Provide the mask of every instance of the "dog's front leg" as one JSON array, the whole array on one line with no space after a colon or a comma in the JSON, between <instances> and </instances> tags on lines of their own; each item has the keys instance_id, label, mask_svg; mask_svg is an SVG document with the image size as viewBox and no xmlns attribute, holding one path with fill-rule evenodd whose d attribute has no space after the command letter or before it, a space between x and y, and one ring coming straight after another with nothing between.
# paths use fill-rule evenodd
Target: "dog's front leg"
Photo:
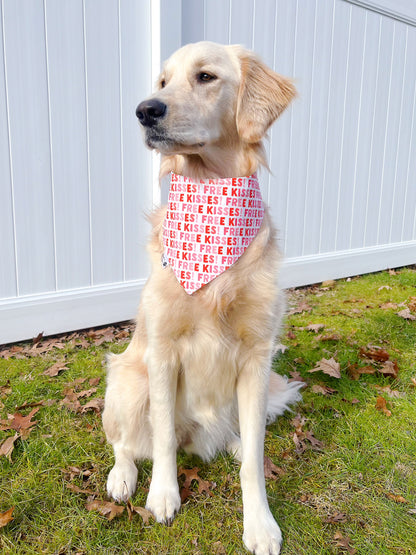
<instances>
[{"instance_id":1,"label":"dog's front leg","mask_svg":"<svg viewBox=\"0 0 416 555\"><path fill-rule=\"evenodd\" d=\"M153 434L153 467L151 483L147 499L146 508L152 512L157 521L170 525L180 506L180 497L177 479L176 458L177 443L175 431L175 409L177 382L177 365L170 361L161 359L156 350L148 351L147 361L149 380L150 416Z\"/></svg>"},{"instance_id":2,"label":"dog's front leg","mask_svg":"<svg viewBox=\"0 0 416 555\"><path fill-rule=\"evenodd\" d=\"M257 555L276 555L280 552L281 538L281 532L270 511L266 496L264 472L264 444L267 398L267 393L269 380L270 356L252 358L244 366L239 376L237 387L242 454L242 461L240 475L243 498L244 522L244 529L243 540L247 548Z\"/></svg>"}]
</instances>

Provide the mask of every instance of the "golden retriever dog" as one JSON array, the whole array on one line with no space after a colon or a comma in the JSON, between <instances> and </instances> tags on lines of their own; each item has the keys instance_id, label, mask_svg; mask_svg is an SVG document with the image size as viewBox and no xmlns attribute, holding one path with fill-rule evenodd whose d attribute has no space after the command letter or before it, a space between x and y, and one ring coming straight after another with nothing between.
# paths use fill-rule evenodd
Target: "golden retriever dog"
<instances>
[{"instance_id":1,"label":"golden retriever dog","mask_svg":"<svg viewBox=\"0 0 416 555\"><path fill-rule=\"evenodd\" d=\"M159 209L151 215L152 231L148 249L152 266L151 275L143 290L134 335L125 353L108 357L108 375L103 422L107 438L114 448L115 464L108 477L107 491L116 501L126 501L135 492L137 477L136 461L146 458L153 459L152 477L146 505L158 522L170 524L180 507L176 462L177 449L182 448L207 460L220 450L227 450L242 462L240 473L244 511L244 543L248 550L259 555L277 554L280 550L281 532L270 511L266 497L263 460L265 425L300 398L299 390L302 384L290 382L270 370L284 305L277 283L279 260L275 231L257 189L247 190L236 206L244 206L251 198L256 200L258 228L238 259L229 261L229 267L193 291L186 290L172 267L174 260L166 257L166 236L170 237L167 207ZM227 192L225 184L254 183L256 170L266 163L262 140L267 130L296 95L292 82L269 69L252 53L241 47L202 42L183 46L165 63L155 94L139 104L136 113L144 132L146 144L161 153L161 177L172 173L170 204L174 207L189 196L175 192L175 180L183 180L194 198L218 202L218 186ZM206 215L204 223L219 223L211 229L214 235L231 216L239 213L231 203L211 220ZM182 202L182 230L199 209ZM234 245L234 236L242 231L239 227L230 238L220 239L227 245ZM201 261L212 261L209 249ZM182 243L182 256L188 261L186 247ZM256 220L250 219L243 224L250 225Z\"/></svg>"}]
</instances>

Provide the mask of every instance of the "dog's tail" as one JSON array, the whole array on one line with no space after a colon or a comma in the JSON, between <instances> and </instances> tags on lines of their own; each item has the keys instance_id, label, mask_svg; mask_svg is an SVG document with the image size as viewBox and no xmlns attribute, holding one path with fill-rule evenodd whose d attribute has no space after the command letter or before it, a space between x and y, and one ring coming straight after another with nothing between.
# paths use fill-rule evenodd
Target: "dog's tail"
<instances>
[{"instance_id":1,"label":"dog's tail","mask_svg":"<svg viewBox=\"0 0 416 555\"><path fill-rule=\"evenodd\" d=\"M284 411L289 409L289 405L297 402L301 400L300 389L305 385L303 382L295 381L289 382L287 377L279 375L272 371L270 375L267 409L267 423L273 422L277 416L281 415Z\"/></svg>"}]
</instances>

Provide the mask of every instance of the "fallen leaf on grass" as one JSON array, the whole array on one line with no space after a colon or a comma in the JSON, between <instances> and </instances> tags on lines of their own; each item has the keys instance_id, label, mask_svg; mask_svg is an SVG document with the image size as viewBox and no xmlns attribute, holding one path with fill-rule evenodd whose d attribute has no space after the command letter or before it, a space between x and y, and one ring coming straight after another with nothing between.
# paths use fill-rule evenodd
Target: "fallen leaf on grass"
<instances>
[{"instance_id":1,"label":"fallen leaf on grass","mask_svg":"<svg viewBox=\"0 0 416 555\"><path fill-rule=\"evenodd\" d=\"M385 398L380 396L377 399L375 407L376 409L381 411L389 417L393 414L391 412L387 407L387 403Z\"/></svg>"},{"instance_id":2,"label":"fallen leaf on grass","mask_svg":"<svg viewBox=\"0 0 416 555\"><path fill-rule=\"evenodd\" d=\"M286 472L281 468L277 466L273 463L269 457L265 456L264 457L264 471L265 477L266 479L270 479L277 480L278 476L283 476Z\"/></svg>"},{"instance_id":3,"label":"fallen leaf on grass","mask_svg":"<svg viewBox=\"0 0 416 555\"><path fill-rule=\"evenodd\" d=\"M325 288L329 288L334 286L336 285L336 281L332 279L330 279L322 282L321 287Z\"/></svg>"},{"instance_id":4,"label":"fallen leaf on grass","mask_svg":"<svg viewBox=\"0 0 416 555\"><path fill-rule=\"evenodd\" d=\"M84 405L83 405L81 409L81 413L84 413L90 410L91 410L99 414L103 411L104 407L104 399L100 398L96 398L91 400Z\"/></svg>"},{"instance_id":5,"label":"fallen leaf on grass","mask_svg":"<svg viewBox=\"0 0 416 555\"><path fill-rule=\"evenodd\" d=\"M85 504L85 506L88 511L96 511L98 512L110 521L113 520L117 516L121 515L124 511L124 507L116 504L114 502L98 500L94 500Z\"/></svg>"},{"instance_id":6,"label":"fallen leaf on grass","mask_svg":"<svg viewBox=\"0 0 416 555\"><path fill-rule=\"evenodd\" d=\"M409 308L407 308L397 313L398 316L407 320L412 320L412 321L416 320L416 316L412 314Z\"/></svg>"},{"instance_id":7,"label":"fallen leaf on grass","mask_svg":"<svg viewBox=\"0 0 416 555\"><path fill-rule=\"evenodd\" d=\"M292 329L290 329L287 333L287 338L291 340L292 340L296 339L296 335Z\"/></svg>"},{"instance_id":8,"label":"fallen leaf on grass","mask_svg":"<svg viewBox=\"0 0 416 555\"><path fill-rule=\"evenodd\" d=\"M386 496L393 501L397 503L407 504L408 502L404 497L400 495L396 495L391 493L386 493Z\"/></svg>"},{"instance_id":9,"label":"fallen leaf on grass","mask_svg":"<svg viewBox=\"0 0 416 555\"><path fill-rule=\"evenodd\" d=\"M379 308L385 310L393 309L397 309L398 305L395 303L389 302L387 302L380 305Z\"/></svg>"},{"instance_id":10,"label":"fallen leaf on grass","mask_svg":"<svg viewBox=\"0 0 416 555\"><path fill-rule=\"evenodd\" d=\"M354 380L358 380L361 375L364 374L374 374L377 370L375 367L371 366L358 367L357 364L353 363L355 364L350 364L347 369L347 372L350 378Z\"/></svg>"},{"instance_id":11,"label":"fallen leaf on grass","mask_svg":"<svg viewBox=\"0 0 416 555\"><path fill-rule=\"evenodd\" d=\"M129 519L131 521L133 517L133 514L136 513L140 515L143 521L144 525L148 525L149 523L149 519L154 519L154 517L151 511L139 506L133 506L129 500L126 505Z\"/></svg>"},{"instance_id":12,"label":"fallen leaf on grass","mask_svg":"<svg viewBox=\"0 0 416 555\"><path fill-rule=\"evenodd\" d=\"M76 413L81 411L82 410L81 403L80 403L76 394L73 389L65 389L64 392L65 396L63 400L61 402L60 400L60 405L65 407L69 410Z\"/></svg>"},{"instance_id":13,"label":"fallen leaf on grass","mask_svg":"<svg viewBox=\"0 0 416 555\"><path fill-rule=\"evenodd\" d=\"M198 474L199 470L198 466L191 469L186 469L181 466L178 470L178 477L185 476L185 480L181 492L181 500L183 501L189 497L194 495L194 492L190 488L192 481L197 481L198 485L198 493L200 494L204 492L213 497L212 489L216 488L216 484L217 483L203 480Z\"/></svg>"},{"instance_id":14,"label":"fallen leaf on grass","mask_svg":"<svg viewBox=\"0 0 416 555\"><path fill-rule=\"evenodd\" d=\"M347 515L344 513L335 512L327 517L324 521L325 523L332 524L340 523L341 522L345 522L347 519Z\"/></svg>"},{"instance_id":15,"label":"fallen leaf on grass","mask_svg":"<svg viewBox=\"0 0 416 555\"><path fill-rule=\"evenodd\" d=\"M305 329L308 331L312 331L316 334L319 330L320 331L325 328L324 324L319 324L319 323L317 324L312 324L308 325Z\"/></svg>"},{"instance_id":16,"label":"fallen leaf on grass","mask_svg":"<svg viewBox=\"0 0 416 555\"><path fill-rule=\"evenodd\" d=\"M89 397L97 391L97 389L98 388L94 387L88 390L84 390L80 392L76 393L78 399L83 398L87 398Z\"/></svg>"},{"instance_id":17,"label":"fallen leaf on grass","mask_svg":"<svg viewBox=\"0 0 416 555\"><path fill-rule=\"evenodd\" d=\"M321 385L317 384L312 386L312 391L315 393L319 393L325 395L331 395L338 392L336 391L338 390L329 387L325 385Z\"/></svg>"},{"instance_id":18,"label":"fallen leaf on grass","mask_svg":"<svg viewBox=\"0 0 416 555\"><path fill-rule=\"evenodd\" d=\"M378 370L379 370L379 372L386 376L391 376L396 379L398 375L398 366L397 361L391 361L389 360L384 362Z\"/></svg>"},{"instance_id":19,"label":"fallen leaf on grass","mask_svg":"<svg viewBox=\"0 0 416 555\"><path fill-rule=\"evenodd\" d=\"M61 372L64 370L68 370L67 365L66 367L66 362L62 361L58 361L52 366L43 372L44 375L51 377L55 377Z\"/></svg>"},{"instance_id":20,"label":"fallen leaf on grass","mask_svg":"<svg viewBox=\"0 0 416 555\"><path fill-rule=\"evenodd\" d=\"M341 335L334 333L333 334L323 335L318 335L316 339L320 341L339 341L342 339Z\"/></svg>"},{"instance_id":21,"label":"fallen leaf on grass","mask_svg":"<svg viewBox=\"0 0 416 555\"><path fill-rule=\"evenodd\" d=\"M289 373L291 377L289 378L288 382L298 381L308 384L308 383L301 375L298 371L290 371Z\"/></svg>"},{"instance_id":22,"label":"fallen leaf on grass","mask_svg":"<svg viewBox=\"0 0 416 555\"><path fill-rule=\"evenodd\" d=\"M383 387L381 386L375 385L374 388L383 393L385 393L391 398L402 398L406 395L405 394L404 392L400 392L397 390L393 390L388 386Z\"/></svg>"},{"instance_id":23,"label":"fallen leaf on grass","mask_svg":"<svg viewBox=\"0 0 416 555\"><path fill-rule=\"evenodd\" d=\"M381 347L368 345L366 348L360 348L360 356L374 360L378 362L383 362L389 360L389 354L383 349Z\"/></svg>"},{"instance_id":24,"label":"fallen leaf on grass","mask_svg":"<svg viewBox=\"0 0 416 555\"><path fill-rule=\"evenodd\" d=\"M312 307L308 305L309 304L305 301L300 301L302 302L298 303L297 307L292 309L287 313L290 315L295 314L299 314L304 312L308 312L312 311Z\"/></svg>"},{"instance_id":25,"label":"fallen leaf on grass","mask_svg":"<svg viewBox=\"0 0 416 555\"><path fill-rule=\"evenodd\" d=\"M330 376L337 378L341 378L340 369L340 363L336 362L334 358L328 359L322 358L316 365L313 369L309 370L310 373L320 371Z\"/></svg>"},{"instance_id":26,"label":"fallen leaf on grass","mask_svg":"<svg viewBox=\"0 0 416 555\"><path fill-rule=\"evenodd\" d=\"M24 416L18 412L13 415L8 414L8 420L0 420L0 430L10 430L12 429L18 431L23 439L27 439L32 429L32 427L36 425L39 421L32 421L32 417L40 410L38 406L32 410L27 416Z\"/></svg>"},{"instance_id":27,"label":"fallen leaf on grass","mask_svg":"<svg viewBox=\"0 0 416 555\"><path fill-rule=\"evenodd\" d=\"M349 554L353 555L358 552L357 551L357 550L350 545L351 541L351 539L347 536L344 537L340 532L336 532L333 537L334 542L336 547L339 547L346 550Z\"/></svg>"},{"instance_id":28,"label":"fallen leaf on grass","mask_svg":"<svg viewBox=\"0 0 416 555\"><path fill-rule=\"evenodd\" d=\"M0 396L6 396L10 394L12 390L11 386L10 385L10 380L7 380L6 384L0 386Z\"/></svg>"},{"instance_id":29,"label":"fallen leaf on grass","mask_svg":"<svg viewBox=\"0 0 416 555\"><path fill-rule=\"evenodd\" d=\"M212 544L212 553L215 555L226 555L227 552L224 546L221 541L217 541Z\"/></svg>"},{"instance_id":30,"label":"fallen leaf on grass","mask_svg":"<svg viewBox=\"0 0 416 555\"><path fill-rule=\"evenodd\" d=\"M13 518L12 514L14 510L14 507L13 507L8 510L2 513L0 513L0 528L6 526L7 524L13 520Z\"/></svg>"},{"instance_id":31,"label":"fallen leaf on grass","mask_svg":"<svg viewBox=\"0 0 416 555\"><path fill-rule=\"evenodd\" d=\"M310 443L312 450L319 451L323 450L323 443L314 437L313 433L307 430L303 430L303 427L306 422L306 419L298 414L292 422L295 428L295 432L293 435L293 440L295 444L295 449L297 454L303 454L306 449L307 449L308 445L306 441Z\"/></svg>"},{"instance_id":32,"label":"fallen leaf on grass","mask_svg":"<svg viewBox=\"0 0 416 555\"><path fill-rule=\"evenodd\" d=\"M17 439L18 439L19 435L17 432L14 436L9 437L0 444L0 456L5 456L10 460L8 461L12 462L11 455L14 449L14 444Z\"/></svg>"},{"instance_id":33,"label":"fallen leaf on grass","mask_svg":"<svg viewBox=\"0 0 416 555\"><path fill-rule=\"evenodd\" d=\"M66 483L66 488L76 493L81 493L83 494L96 496L97 494L97 492L95 492L89 489L84 489L79 487L74 484L70 483Z\"/></svg>"}]
</instances>

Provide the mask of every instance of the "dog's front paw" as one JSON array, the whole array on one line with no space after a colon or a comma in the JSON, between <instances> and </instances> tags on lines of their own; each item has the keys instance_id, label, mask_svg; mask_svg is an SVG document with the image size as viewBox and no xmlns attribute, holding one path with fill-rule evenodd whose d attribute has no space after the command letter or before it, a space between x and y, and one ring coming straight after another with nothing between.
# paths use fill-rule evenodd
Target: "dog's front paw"
<instances>
[{"instance_id":1,"label":"dog's front paw","mask_svg":"<svg viewBox=\"0 0 416 555\"><path fill-rule=\"evenodd\" d=\"M146 509L152 512L157 522L163 523L169 526L171 525L174 517L179 510L181 502L180 498L178 484L170 486L162 484L155 484L153 479L152 481L146 503Z\"/></svg>"},{"instance_id":2,"label":"dog's front paw","mask_svg":"<svg viewBox=\"0 0 416 555\"><path fill-rule=\"evenodd\" d=\"M245 519L244 528L243 541L248 550L257 555L279 555L282 538L280 529L270 512L268 512L260 518L258 517Z\"/></svg>"},{"instance_id":3,"label":"dog's front paw","mask_svg":"<svg viewBox=\"0 0 416 555\"><path fill-rule=\"evenodd\" d=\"M126 502L134 493L136 488L138 471L134 462L125 460L125 461L116 463L109 474L107 482L107 489L108 495L117 501L122 502Z\"/></svg>"}]
</instances>

